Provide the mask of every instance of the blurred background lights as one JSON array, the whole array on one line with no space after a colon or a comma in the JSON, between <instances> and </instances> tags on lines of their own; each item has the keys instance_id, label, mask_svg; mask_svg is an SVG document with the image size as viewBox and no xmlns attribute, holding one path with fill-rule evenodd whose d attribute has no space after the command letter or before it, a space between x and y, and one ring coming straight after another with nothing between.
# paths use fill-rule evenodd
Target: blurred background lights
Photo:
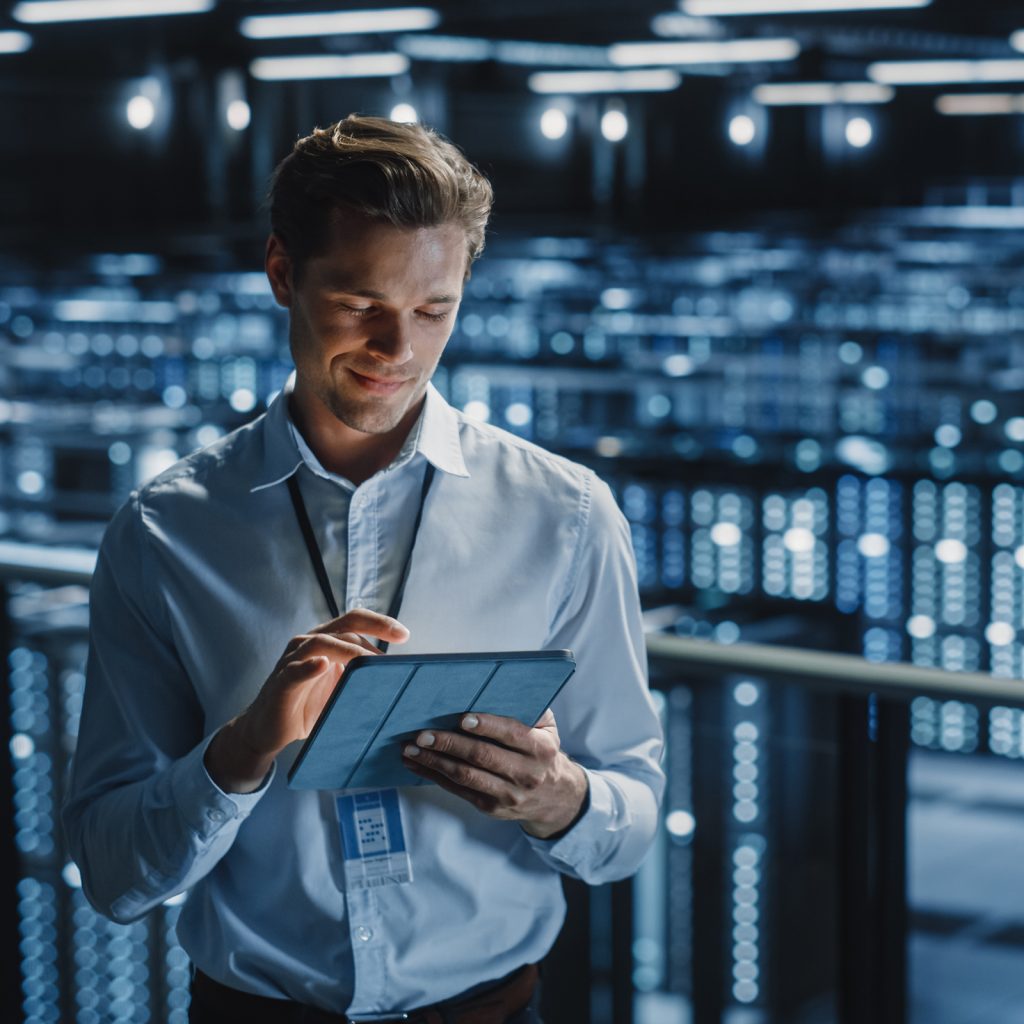
<instances>
[{"instance_id":1,"label":"blurred background lights","mask_svg":"<svg viewBox=\"0 0 1024 1024\"><path fill-rule=\"evenodd\" d=\"M850 146L857 148L866 148L872 141L874 132L871 122L863 117L853 117L847 121L845 129L845 137Z\"/></svg>"},{"instance_id":2,"label":"blurred background lights","mask_svg":"<svg viewBox=\"0 0 1024 1024\"><path fill-rule=\"evenodd\" d=\"M464 405L463 410L467 416L486 423L490 418L490 408L488 404L479 400L471 400Z\"/></svg>"},{"instance_id":3,"label":"blurred background lights","mask_svg":"<svg viewBox=\"0 0 1024 1024\"><path fill-rule=\"evenodd\" d=\"M751 706L757 702L759 695L759 690L756 684L748 681L738 683L734 688L733 697L737 704L747 707Z\"/></svg>"},{"instance_id":4,"label":"blurred background lights","mask_svg":"<svg viewBox=\"0 0 1024 1024\"><path fill-rule=\"evenodd\" d=\"M960 540L952 538L946 538L939 541L935 546L935 557L944 564L957 564L966 560L968 552L965 544Z\"/></svg>"},{"instance_id":5,"label":"blurred background lights","mask_svg":"<svg viewBox=\"0 0 1024 1024\"><path fill-rule=\"evenodd\" d=\"M861 375L861 380L864 386L873 390L880 390L885 388L890 383L890 373L883 367L875 365L865 368Z\"/></svg>"},{"instance_id":6,"label":"blurred background lights","mask_svg":"<svg viewBox=\"0 0 1024 1024\"><path fill-rule=\"evenodd\" d=\"M17 488L24 494L31 496L38 495L42 493L45 487L45 480L42 474L35 470L25 470L18 474L17 479Z\"/></svg>"},{"instance_id":7,"label":"blurred background lights","mask_svg":"<svg viewBox=\"0 0 1024 1024\"><path fill-rule=\"evenodd\" d=\"M970 416L977 423L984 425L992 423L996 418L998 414L997 406L991 401L986 399L981 399L972 403L970 407Z\"/></svg>"},{"instance_id":8,"label":"blurred background lights","mask_svg":"<svg viewBox=\"0 0 1024 1024\"><path fill-rule=\"evenodd\" d=\"M1015 442L1024 442L1024 417L1011 417L1006 422L1004 426L1005 433L1008 439Z\"/></svg>"},{"instance_id":9,"label":"blurred background lights","mask_svg":"<svg viewBox=\"0 0 1024 1024\"><path fill-rule=\"evenodd\" d=\"M694 362L690 356L683 354L674 354L667 357L664 361L663 368L666 375L672 377L679 377L686 376L693 372L694 368Z\"/></svg>"},{"instance_id":10,"label":"blurred background lights","mask_svg":"<svg viewBox=\"0 0 1024 1024\"><path fill-rule=\"evenodd\" d=\"M738 545L742 538L742 533L740 529L736 524L728 522L717 522L711 527L710 536L713 543L721 547L732 547Z\"/></svg>"},{"instance_id":11,"label":"blurred background lights","mask_svg":"<svg viewBox=\"0 0 1024 1024\"><path fill-rule=\"evenodd\" d=\"M619 142L625 139L629 130L628 120L624 112L615 108L605 111L601 119L601 132L604 138L611 142Z\"/></svg>"},{"instance_id":12,"label":"blurred background lights","mask_svg":"<svg viewBox=\"0 0 1024 1024\"><path fill-rule=\"evenodd\" d=\"M419 120L418 112L414 106L407 102L400 102L393 106L390 113L390 118L397 122L410 124L415 123Z\"/></svg>"},{"instance_id":13,"label":"blurred background lights","mask_svg":"<svg viewBox=\"0 0 1024 1024\"><path fill-rule=\"evenodd\" d=\"M962 433L960 429L954 425L950 424L942 424L934 431L934 437L936 444L944 447L951 448L955 447L962 441Z\"/></svg>"},{"instance_id":14,"label":"blurred background lights","mask_svg":"<svg viewBox=\"0 0 1024 1024\"><path fill-rule=\"evenodd\" d=\"M545 139L556 140L563 138L568 130L568 118L566 112L559 107L553 106L545 109L540 118L540 130Z\"/></svg>"},{"instance_id":15,"label":"blurred background lights","mask_svg":"<svg viewBox=\"0 0 1024 1024\"><path fill-rule=\"evenodd\" d=\"M1019 568L1024 569L1024 545L1017 547L1014 554L1014 559L1016 564Z\"/></svg>"},{"instance_id":16,"label":"blurred background lights","mask_svg":"<svg viewBox=\"0 0 1024 1024\"><path fill-rule=\"evenodd\" d=\"M249 125L251 121L251 110L249 104L243 99L234 99L228 105L226 109L226 120L229 127L236 131L244 131Z\"/></svg>"},{"instance_id":17,"label":"blurred background lights","mask_svg":"<svg viewBox=\"0 0 1024 1024\"><path fill-rule=\"evenodd\" d=\"M740 114L731 118L728 125L728 134L731 141L737 146L744 147L753 142L756 136L756 126L754 121L749 115Z\"/></svg>"},{"instance_id":18,"label":"blurred background lights","mask_svg":"<svg viewBox=\"0 0 1024 1024\"><path fill-rule=\"evenodd\" d=\"M131 97L126 106L126 117L130 126L137 130L145 130L152 126L156 116L156 107L154 102L149 96L138 94Z\"/></svg>"},{"instance_id":19,"label":"blurred background lights","mask_svg":"<svg viewBox=\"0 0 1024 1024\"><path fill-rule=\"evenodd\" d=\"M665 823L667 831L675 838L685 838L691 836L695 830L695 818L691 812L684 810L673 810L666 816Z\"/></svg>"},{"instance_id":20,"label":"blurred background lights","mask_svg":"<svg viewBox=\"0 0 1024 1024\"><path fill-rule=\"evenodd\" d=\"M517 427L522 427L527 425L532 421L533 415L531 407L527 404L523 402L513 402L507 408L505 414L506 421L511 425Z\"/></svg>"},{"instance_id":21,"label":"blurred background lights","mask_svg":"<svg viewBox=\"0 0 1024 1024\"><path fill-rule=\"evenodd\" d=\"M935 621L932 617L922 614L918 614L913 616L908 620L906 628L909 635L916 639L923 640L931 638L936 633L936 625Z\"/></svg>"},{"instance_id":22,"label":"blurred background lights","mask_svg":"<svg viewBox=\"0 0 1024 1024\"><path fill-rule=\"evenodd\" d=\"M866 533L859 536L857 544L858 550L861 555L868 558L877 558L886 556L890 550L890 543L887 537L879 533Z\"/></svg>"},{"instance_id":23,"label":"blurred background lights","mask_svg":"<svg viewBox=\"0 0 1024 1024\"><path fill-rule=\"evenodd\" d=\"M813 550L816 543L816 539L812 531L804 527L794 527L787 530L783 536L783 543L787 550L795 554L807 553Z\"/></svg>"},{"instance_id":24,"label":"blurred background lights","mask_svg":"<svg viewBox=\"0 0 1024 1024\"><path fill-rule=\"evenodd\" d=\"M1006 646L1012 643L1016 636L1016 632L1013 626L1007 622L990 622L985 630L985 637L989 644L993 646Z\"/></svg>"},{"instance_id":25,"label":"blurred background lights","mask_svg":"<svg viewBox=\"0 0 1024 1024\"><path fill-rule=\"evenodd\" d=\"M231 394L229 398L229 402L233 410L237 412L243 413L251 411L255 406L257 401L255 393L250 388L236 388Z\"/></svg>"}]
</instances>

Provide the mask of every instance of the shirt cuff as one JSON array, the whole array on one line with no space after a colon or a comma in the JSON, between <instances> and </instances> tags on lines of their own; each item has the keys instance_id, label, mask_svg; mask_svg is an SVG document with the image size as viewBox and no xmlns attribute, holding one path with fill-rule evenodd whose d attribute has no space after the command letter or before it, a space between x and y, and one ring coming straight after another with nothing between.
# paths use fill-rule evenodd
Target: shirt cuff
<instances>
[{"instance_id":1,"label":"shirt cuff","mask_svg":"<svg viewBox=\"0 0 1024 1024\"><path fill-rule=\"evenodd\" d=\"M176 804L187 826L201 839L209 840L230 823L239 823L247 817L268 789L276 773L276 760L259 788L251 793L226 793L218 787L207 772L204 761L206 751L215 733L209 736L190 752L175 763L172 769L171 789Z\"/></svg>"},{"instance_id":2,"label":"shirt cuff","mask_svg":"<svg viewBox=\"0 0 1024 1024\"><path fill-rule=\"evenodd\" d=\"M607 834L619 831L625 824L609 783L599 773L584 767L588 782L587 806L583 814L565 834L554 841L543 839L524 833L536 852L561 862L571 868L588 863L594 859L595 850L603 849L607 840Z\"/></svg>"}]
</instances>

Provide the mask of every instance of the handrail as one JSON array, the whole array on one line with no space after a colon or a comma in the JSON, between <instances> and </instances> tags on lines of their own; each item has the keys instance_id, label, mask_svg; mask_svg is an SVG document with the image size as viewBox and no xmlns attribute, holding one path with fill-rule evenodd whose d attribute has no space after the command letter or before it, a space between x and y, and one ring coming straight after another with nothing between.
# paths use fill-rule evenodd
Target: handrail
<instances>
[{"instance_id":1,"label":"handrail","mask_svg":"<svg viewBox=\"0 0 1024 1024\"><path fill-rule=\"evenodd\" d=\"M859 656L763 644L719 644L714 642L653 632L646 635L647 652L653 667L669 667L703 675L746 674L828 689L861 694L876 692L903 696L932 695L946 699L989 700L1024 706L1024 681L999 679L982 673L957 672L902 663L873 663ZM0 578L61 585L74 584L89 585L97 558L95 550L0 541Z\"/></svg>"},{"instance_id":2,"label":"handrail","mask_svg":"<svg viewBox=\"0 0 1024 1024\"><path fill-rule=\"evenodd\" d=\"M1024 706L1024 681L1001 679L980 673L958 672L903 663L871 662L860 656L761 644L720 644L710 641L650 632L646 638L649 659L653 667L671 666L676 669L703 674L742 674L861 694L876 692L904 696L933 695L944 699L989 700Z\"/></svg>"},{"instance_id":3,"label":"handrail","mask_svg":"<svg viewBox=\"0 0 1024 1024\"><path fill-rule=\"evenodd\" d=\"M59 585L77 584L88 586L95 568L97 553L94 549L75 547L61 547L6 541L0 541L0 578Z\"/></svg>"}]
</instances>

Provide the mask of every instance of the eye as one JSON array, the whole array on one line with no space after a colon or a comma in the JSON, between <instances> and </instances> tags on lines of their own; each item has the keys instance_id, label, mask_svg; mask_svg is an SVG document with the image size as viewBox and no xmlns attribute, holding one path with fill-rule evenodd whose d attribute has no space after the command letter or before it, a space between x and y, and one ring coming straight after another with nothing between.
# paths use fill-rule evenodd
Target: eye
<instances>
[{"instance_id":1,"label":"eye","mask_svg":"<svg viewBox=\"0 0 1024 1024\"><path fill-rule=\"evenodd\" d=\"M357 307L342 303L340 307L343 311L352 316L359 317L368 315L374 309L371 306Z\"/></svg>"},{"instance_id":2,"label":"eye","mask_svg":"<svg viewBox=\"0 0 1024 1024\"><path fill-rule=\"evenodd\" d=\"M418 311L418 315L431 322L442 322L448 318L450 311L445 311L437 313L433 313L426 311Z\"/></svg>"}]
</instances>

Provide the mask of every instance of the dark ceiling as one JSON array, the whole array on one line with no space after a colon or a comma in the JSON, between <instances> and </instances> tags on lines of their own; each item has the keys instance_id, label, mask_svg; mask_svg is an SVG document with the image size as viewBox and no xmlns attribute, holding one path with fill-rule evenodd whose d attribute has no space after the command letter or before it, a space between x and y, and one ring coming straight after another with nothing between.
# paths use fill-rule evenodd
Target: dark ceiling
<instances>
[{"instance_id":1,"label":"dark ceiling","mask_svg":"<svg viewBox=\"0 0 1024 1024\"><path fill-rule=\"evenodd\" d=\"M532 68L487 62L463 64L416 60L400 78L264 84L244 77L250 61L260 55L388 50L395 41L388 36L252 41L239 35L238 21L250 14L364 8L370 4L223 0L209 14L31 27L33 47L24 54L0 56L0 205L0 251L25 246L35 253L106 238L109 247L154 233L168 239L187 229L190 239L256 238L263 228L259 202L271 169L298 135L353 110L386 114L396 99L410 99L426 119L452 137L495 179L500 212L510 224L570 228L595 221L677 227L740 220L769 211L805 211L838 218L851 208L921 202L970 182L994 186L1022 175L1024 117L948 118L935 113L936 87L902 87L892 102L869 112L876 121L876 143L857 156L828 153L826 115L818 108L773 109L769 139L755 152L741 154L725 140L723 124L756 84L773 81L862 80L869 62L880 59L1022 57L1008 43L1011 32L1024 28L1024 5L936 0L923 9L717 19L718 38L794 37L802 46L799 59L787 63L682 69L683 83L674 92L623 97L632 130L622 146L608 147L596 128L606 98L578 100L572 133L555 146L541 145L535 124L543 101L526 87ZM438 35L599 45L654 39L650 19L674 8L652 0L440 0ZM124 122L124 104L135 79L156 74L174 103L161 131L135 133ZM231 70L241 73L254 120L245 133L228 133L218 115L218 82ZM4 3L0 31L15 28L12 3ZM989 90L1024 91L1019 85L990 85Z\"/></svg>"}]
</instances>

